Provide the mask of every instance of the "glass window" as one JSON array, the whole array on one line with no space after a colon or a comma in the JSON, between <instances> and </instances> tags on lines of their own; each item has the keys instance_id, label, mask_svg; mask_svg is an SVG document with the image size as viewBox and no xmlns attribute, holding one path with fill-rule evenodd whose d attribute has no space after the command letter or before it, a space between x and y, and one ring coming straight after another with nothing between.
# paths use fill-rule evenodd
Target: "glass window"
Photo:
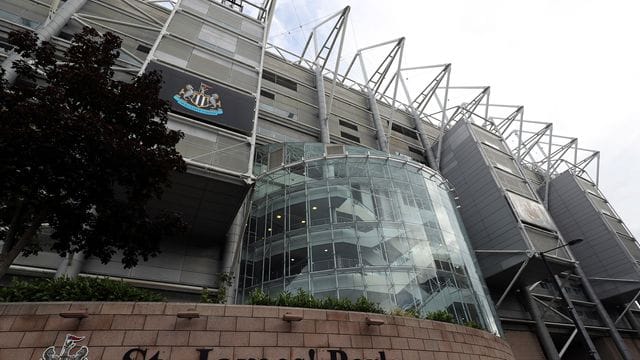
<instances>
[{"instance_id":1,"label":"glass window","mask_svg":"<svg viewBox=\"0 0 640 360\"><path fill-rule=\"evenodd\" d=\"M286 221L289 230L293 230L297 229L306 228L307 224L306 209L306 203L304 200L304 194L300 194L302 195L302 199L297 199L292 196L290 198L290 202L287 208L288 208L286 219Z\"/></svg>"},{"instance_id":2,"label":"glass window","mask_svg":"<svg viewBox=\"0 0 640 360\"><path fill-rule=\"evenodd\" d=\"M308 246L306 234L301 234L287 239L287 261L288 275L294 275L308 271Z\"/></svg>"},{"instance_id":3,"label":"glass window","mask_svg":"<svg viewBox=\"0 0 640 360\"><path fill-rule=\"evenodd\" d=\"M363 265L372 266L382 266L387 264L387 259L381 240L381 236L378 231L377 227L377 223L358 223L357 225L358 243Z\"/></svg>"},{"instance_id":4,"label":"glass window","mask_svg":"<svg viewBox=\"0 0 640 360\"><path fill-rule=\"evenodd\" d=\"M329 189L331 198L330 199L331 212L333 220L336 223L353 222L353 204L350 197L350 189L346 186L330 186Z\"/></svg>"},{"instance_id":5,"label":"glass window","mask_svg":"<svg viewBox=\"0 0 640 360\"><path fill-rule=\"evenodd\" d=\"M393 179L396 181L408 182L408 179L406 171L403 164L402 163L394 162L388 162L389 166L389 170Z\"/></svg>"},{"instance_id":6,"label":"glass window","mask_svg":"<svg viewBox=\"0 0 640 360\"><path fill-rule=\"evenodd\" d=\"M341 242L335 242L336 264L337 268L348 268L357 267L361 264L358 258L357 246L355 243Z\"/></svg>"},{"instance_id":7,"label":"glass window","mask_svg":"<svg viewBox=\"0 0 640 360\"><path fill-rule=\"evenodd\" d=\"M301 289L305 291L309 291L309 278L307 274L302 274L294 277L289 277L285 279L285 289L290 292L294 293Z\"/></svg>"},{"instance_id":8,"label":"glass window","mask_svg":"<svg viewBox=\"0 0 640 360\"><path fill-rule=\"evenodd\" d=\"M262 288L273 294L283 289L294 292L298 289L309 289L317 297L330 296L355 300L363 294L386 310L395 308L416 309L423 314L429 311L449 310L459 322L471 319L496 329L493 316L466 242L452 198L448 191L438 185L442 180L428 168L419 169L371 150L347 147L348 157L324 159L325 144L286 144L284 154L288 161L300 161L304 146L306 165L297 165L258 177L252 203L250 220L245 233L245 250L242 254L241 291L244 295L253 288ZM257 149L257 163L264 160L264 150ZM367 153L384 156L384 160L368 156ZM270 150L283 148L271 145Z\"/></svg>"},{"instance_id":9,"label":"glass window","mask_svg":"<svg viewBox=\"0 0 640 360\"><path fill-rule=\"evenodd\" d=\"M332 296L336 297L336 277L335 273L331 272L332 273L314 274L312 276L312 286L314 295L322 294L320 296Z\"/></svg>"},{"instance_id":10,"label":"glass window","mask_svg":"<svg viewBox=\"0 0 640 360\"><path fill-rule=\"evenodd\" d=\"M389 191L385 190L375 189L374 192L374 200L376 207L376 215L379 220L387 220L391 221L395 220L395 216L394 205L393 200Z\"/></svg>"},{"instance_id":11,"label":"glass window","mask_svg":"<svg viewBox=\"0 0 640 360\"><path fill-rule=\"evenodd\" d=\"M331 243L314 246L312 248L312 255L313 271L319 271L331 269L335 268L334 261L334 254L333 247Z\"/></svg>"},{"instance_id":12,"label":"glass window","mask_svg":"<svg viewBox=\"0 0 640 360\"><path fill-rule=\"evenodd\" d=\"M390 178L389 168L387 167L385 163L377 162L369 162L368 167L370 175L373 178L381 178L386 179Z\"/></svg>"},{"instance_id":13,"label":"glass window","mask_svg":"<svg viewBox=\"0 0 640 360\"><path fill-rule=\"evenodd\" d=\"M366 295L368 299L379 304L384 308L390 309L394 307L395 297L392 301L392 290L391 284L388 278L387 272L382 271L378 272L365 272Z\"/></svg>"},{"instance_id":14,"label":"glass window","mask_svg":"<svg viewBox=\"0 0 640 360\"><path fill-rule=\"evenodd\" d=\"M318 188L310 189L308 193L310 211L309 209L310 216L311 226L314 226L328 224L331 222L331 211L329 203L328 195L326 186L322 186Z\"/></svg>"},{"instance_id":15,"label":"glass window","mask_svg":"<svg viewBox=\"0 0 640 360\"><path fill-rule=\"evenodd\" d=\"M321 162L320 164L316 163L309 163L311 164L307 164L306 175L307 179L320 180L324 179L324 166Z\"/></svg>"},{"instance_id":16,"label":"glass window","mask_svg":"<svg viewBox=\"0 0 640 360\"><path fill-rule=\"evenodd\" d=\"M346 159L332 159L327 161L327 178L347 178Z\"/></svg>"},{"instance_id":17,"label":"glass window","mask_svg":"<svg viewBox=\"0 0 640 360\"><path fill-rule=\"evenodd\" d=\"M391 275L394 286L394 291L398 308L406 309L415 308L417 304L419 304L421 299L419 290L413 274L409 272L392 271Z\"/></svg>"},{"instance_id":18,"label":"glass window","mask_svg":"<svg viewBox=\"0 0 640 360\"><path fill-rule=\"evenodd\" d=\"M309 241L311 245L312 267L312 271L321 271L335 268L334 259L334 251L332 241L332 235L330 227L322 228L314 228L313 232L309 234Z\"/></svg>"},{"instance_id":19,"label":"glass window","mask_svg":"<svg viewBox=\"0 0 640 360\"><path fill-rule=\"evenodd\" d=\"M271 243L270 250L270 264L269 279L274 280L281 279L284 275L285 266L284 263L284 243L282 239Z\"/></svg>"},{"instance_id":20,"label":"glass window","mask_svg":"<svg viewBox=\"0 0 640 360\"><path fill-rule=\"evenodd\" d=\"M350 177L359 177L368 178L366 159L360 158L348 158L347 161L348 172Z\"/></svg>"}]
</instances>

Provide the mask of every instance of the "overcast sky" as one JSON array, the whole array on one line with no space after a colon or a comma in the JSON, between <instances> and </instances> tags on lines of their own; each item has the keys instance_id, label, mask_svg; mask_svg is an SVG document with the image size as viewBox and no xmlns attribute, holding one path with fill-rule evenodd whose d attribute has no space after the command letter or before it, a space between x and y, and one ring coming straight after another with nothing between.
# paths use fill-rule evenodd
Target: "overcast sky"
<instances>
[{"instance_id":1,"label":"overcast sky","mask_svg":"<svg viewBox=\"0 0 640 360\"><path fill-rule=\"evenodd\" d=\"M271 33L271 41L291 49L301 49L312 26L348 5L352 6L342 62L348 63L357 49L401 37L406 37L404 67L452 63L451 85L491 85L491 103L525 105L525 119L554 123L554 134L578 138L580 147L601 151L600 188L635 236L640 235L640 106L638 86L640 82L640 2L615 0L510 1L444 0L398 1L279 0Z\"/></svg>"}]
</instances>

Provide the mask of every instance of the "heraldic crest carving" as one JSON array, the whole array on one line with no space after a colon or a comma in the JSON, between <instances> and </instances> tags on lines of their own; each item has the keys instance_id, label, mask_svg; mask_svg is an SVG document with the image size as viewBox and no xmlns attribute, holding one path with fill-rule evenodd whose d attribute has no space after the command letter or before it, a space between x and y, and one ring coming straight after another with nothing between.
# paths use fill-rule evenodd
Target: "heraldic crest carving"
<instances>
[{"instance_id":1,"label":"heraldic crest carving","mask_svg":"<svg viewBox=\"0 0 640 360\"><path fill-rule=\"evenodd\" d=\"M173 99L181 106L192 111L205 115L209 115L213 116L220 115L223 113L221 98L218 93L207 94L207 91L213 87L210 86L201 82L199 90L195 90L191 84L187 84L181 89L179 93L173 96Z\"/></svg>"},{"instance_id":2,"label":"heraldic crest carving","mask_svg":"<svg viewBox=\"0 0 640 360\"><path fill-rule=\"evenodd\" d=\"M81 336L76 336L71 334L67 334L62 348L58 354L55 353L55 346L50 346L43 352L41 360L88 360L88 346L82 346L76 351L72 355L71 350L76 347L76 343L85 339L85 337Z\"/></svg>"}]
</instances>

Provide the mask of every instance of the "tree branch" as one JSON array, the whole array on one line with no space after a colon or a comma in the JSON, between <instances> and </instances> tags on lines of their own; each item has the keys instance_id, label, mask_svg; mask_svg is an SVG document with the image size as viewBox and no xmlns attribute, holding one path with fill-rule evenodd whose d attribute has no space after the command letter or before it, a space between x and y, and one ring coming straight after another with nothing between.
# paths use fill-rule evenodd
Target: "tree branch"
<instances>
[{"instance_id":1,"label":"tree branch","mask_svg":"<svg viewBox=\"0 0 640 360\"><path fill-rule=\"evenodd\" d=\"M2 251L3 254L8 252L12 248L15 241L16 230L18 223L23 211L25 200L18 200L18 204L13 216L7 232L6 236L4 240Z\"/></svg>"}]
</instances>

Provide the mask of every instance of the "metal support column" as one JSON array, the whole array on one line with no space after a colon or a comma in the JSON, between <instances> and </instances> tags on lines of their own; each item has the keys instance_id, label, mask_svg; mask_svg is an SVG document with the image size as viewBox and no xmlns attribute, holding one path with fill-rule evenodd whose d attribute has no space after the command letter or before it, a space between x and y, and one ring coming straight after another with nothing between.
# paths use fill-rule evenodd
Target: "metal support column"
<instances>
[{"instance_id":1,"label":"metal support column","mask_svg":"<svg viewBox=\"0 0 640 360\"><path fill-rule=\"evenodd\" d=\"M527 310L535 322L537 335L545 355L548 360L560 360L560 356L550 335L538 308L528 287L526 286L521 286L520 292Z\"/></svg>"},{"instance_id":2,"label":"metal support column","mask_svg":"<svg viewBox=\"0 0 640 360\"><path fill-rule=\"evenodd\" d=\"M380 150L387 153L389 152L388 140L384 130L379 110L377 104L377 100L375 96L375 91L367 85L367 90L369 103L369 107L372 113L373 120L374 126L376 130L376 137L379 149ZM364 61L361 55L357 55L359 58L360 64L365 78L368 78L365 68Z\"/></svg>"},{"instance_id":3,"label":"metal support column","mask_svg":"<svg viewBox=\"0 0 640 360\"><path fill-rule=\"evenodd\" d=\"M50 12L49 17L46 23L36 30L36 34L38 39L38 43L45 41L49 41L51 37L57 35L68 22L76 12L77 12L86 4L87 0L76 0L74 1L67 1L58 9ZM12 68L12 64L17 60L22 59L20 55L12 51L2 63L2 67L5 71L5 79L10 83L16 82L17 74L16 70Z\"/></svg>"},{"instance_id":4,"label":"metal support column","mask_svg":"<svg viewBox=\"0 0 640 360\"><path fill-rule=\"evenodd\" d=\"M581 268L579 264L575 264L575 270L581 281L587 295L596 306L599 315L609 329L609 332L619 352L624 360L631 360L632 357L625 343L614 324L608 313L600 301L590 284L586 275Z\"/></svg>"},{"instance_id":5,"label":"metal support column","mask_svg":"<svg viewBox=\"0 0 640 360\"><path fill-rule=\"evenodd\" d=\"M369 99L369 106L372 112L373 121L376 129L376 136L378 145L380 150L384 152L389 153L389 148L388 139L386 135L377 104L377 100L373 91L369 91L368 95Z\"/></svg>"},{"instance_id":6,"label":"metal support column","mask_svg":"<svg viewBox=\"0 0 640 360\"><path fill-rule=\"evenodd\" d=\"M560 280L557 275L554 275L548 263L544 253L538 253L547 271L552 279L550 279L556 290L567 305L567 310L577 330L586 349L590 359L594 359L601 360L600 356L597 351L594 344L589 335L569 296L562 286Z\"/></svg>"},{"instance_id":7,"label":"metal support column","mask_svg":"<svg viewBox=\"0 0 640 360\"><path fill-rule=\"evenodd\" d=\"M232 285L227 294L227 303L233 304L239 279L237 275L237 269L242 250L242 242L251 203L252 191L249 191L243 203L237 213L226 235L226 240L224 250L222 267L220 270L221 274L225 272L233 275Z\"/></svg>"},{"instance_id":8,"label":"metal support column","mask_svg":"<svg viewBox=\"0 0 640 360\"><path fill-rule=\"evenodd\" d=\"M55 278L65 277L74 278L78 276L81 271L85 261L85 257L83 253L69 253L61 262L56 271Z\"/></svg>"},{"instance_id":9,"label":"metal support column","mask_svg":"<svg viewBox=\"0 0 640 360\"><path fill-rule=\"evenodd\" d=\"M325 95L324 80L322 68L319 64L316 64L315 69L316 85L318 100L318 107L319 113L318 113L320 133L320 142L326 144L330 144L330 135L328 125L328 121L326 99Z\"/></svg>"},{"instance_id":10,"label":"metal support column","mask_svg":"<svg viewBox=\"0 0 640 360\"><path fill-rule=\"evenodd\" d=\"M433 169L437 171L435 157L432 149L432 145L428 138L427 133L419 113L411 103L410 107L415 124L415 127L422 145L424 149L424 156L428 166ZM409 100L410 96L408 90L401 73L399 71L396 76L400 81L406 96Z\"/></svg>"}]
</instances>

